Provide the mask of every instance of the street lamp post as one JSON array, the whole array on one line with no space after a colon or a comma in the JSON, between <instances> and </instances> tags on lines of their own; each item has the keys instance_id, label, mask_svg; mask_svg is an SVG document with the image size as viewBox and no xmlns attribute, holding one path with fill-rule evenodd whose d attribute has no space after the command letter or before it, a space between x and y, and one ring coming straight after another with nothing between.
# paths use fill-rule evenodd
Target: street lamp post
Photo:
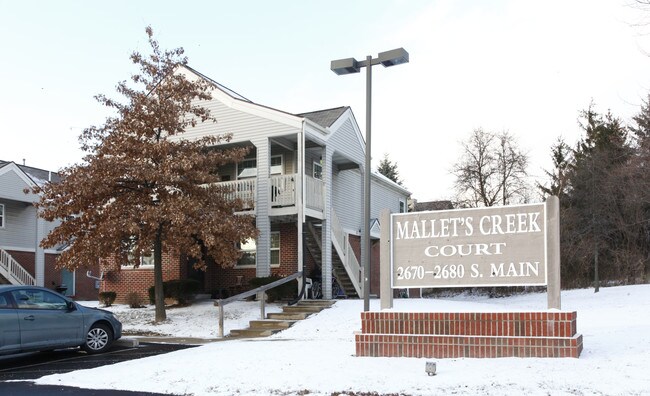
<instances>
[{"instance_id":1,"label":"street lamp post","mask_svg":"<svg viewBox=\"0 0 650 396\"><path fill-rule=\"evenodd\" d=\"M380 53L376 59L368 55L365 61L358 61L353 58L348 58L331 61L331 70L338 75L358 73L362 67L366 67L366 146L365 161L364 184L364 207L362 243L363 267L363 289L364 311L369 311L370 275L370 221L371 149L371 95L372 67L381 63L384 67L388 67L409 62L409 53L401 47L400 48Z\"/></svg>"}]
</instances>

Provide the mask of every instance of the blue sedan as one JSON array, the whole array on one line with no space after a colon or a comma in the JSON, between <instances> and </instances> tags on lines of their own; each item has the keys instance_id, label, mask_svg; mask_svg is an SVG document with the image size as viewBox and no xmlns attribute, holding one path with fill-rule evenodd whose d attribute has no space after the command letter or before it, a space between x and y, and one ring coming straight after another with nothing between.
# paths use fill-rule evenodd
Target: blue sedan
<instances>
[{"instance_id":1,"label":"blue sedan","mask_svg":"<svg viewBox=\"0 0 650 396\"><path fill-rule=\"evenodd\" d=\"M31 286L0 285L0 355L37 351L43 351L71 347L80 347L88 353L101 353L109 349L113 342L121 337L122 325L110 311L85 307L47 288Z\"/></svg>"}]
</instances>

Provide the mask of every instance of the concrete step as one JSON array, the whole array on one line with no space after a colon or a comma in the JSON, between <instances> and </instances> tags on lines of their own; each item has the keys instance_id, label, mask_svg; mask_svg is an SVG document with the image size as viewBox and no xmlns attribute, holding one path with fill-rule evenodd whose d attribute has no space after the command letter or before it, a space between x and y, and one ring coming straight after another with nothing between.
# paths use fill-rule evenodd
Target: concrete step
<instances>
[{"instance_id":1,"label":"concrete step","mask_svg":"<svg viewBox=\"0 0 650 396\"><path fill-rule=\"evenodd\" d=\"M276 329L283 330L289 328L297 321L293 320L281 320L267 319L265 320L253 320L249 322L249 328L254 329Z\"/></svg>"},{"instance_id":2,"label":"concrete step","mask_svg":"<svg viewBox=\"0 0 650 396\"><path fill-rule=\"evenodd\" d=\"M249 328L245 329L241 329L231 330L229 336L233 338L249 338L266 337L291 327L296 321L305 319L312 314L328 308L333 305L336 301L326 300L301 300L294 306L283 307L284 312L267 314L267 319L259 320L253 320L249 322Z\"/></svg>"},{"instance_id":3,"label":"concrete step","mask_svg":"<svg viewBox=\"0 0 650 396\"><path fill-rule=\"evenodd\" d=\"M316 299L318 300L301 300L295 305L298 306L313 306L326 307L324 308L330 307L336 303L336 301L330 300L322 300Z\"/></svg>"},{"instance_id":4,"label":"concrete step","mask_svg":"<svg viewBox=\"0 0 650 396\"><path fill-rule=\"evenodd\" d=\"M293 321L306 319L311 313L300 312L290 313L286 312L283 312L279 313L271 313L267 314L267 319L284 320L293 320Z\"/></svg>"},{"instance_id":5,"label":"concrete step","mask_svg":"<svg viewBox=\"0 0 650 396\"><path fill-rule=\"evenodd\" d=\"M327 307L320 306L300 305L301 306L295 305L297 306L284 306L283 308L283 312L286 313L305 313L309 314L313 313L317 313L321 311Z\"/></svg>"},{"instance_id":6,"label":"concrete step","mask_svg":"<svg viewBox=\"0 0 650 396\"><path fill-rule=\"evenodd\" d=\"M267 337L281 330L277 329L252 329L234 329L230 331L230 337L241 337L250 338L263 337Z\"/></svg>"}]
</instances>

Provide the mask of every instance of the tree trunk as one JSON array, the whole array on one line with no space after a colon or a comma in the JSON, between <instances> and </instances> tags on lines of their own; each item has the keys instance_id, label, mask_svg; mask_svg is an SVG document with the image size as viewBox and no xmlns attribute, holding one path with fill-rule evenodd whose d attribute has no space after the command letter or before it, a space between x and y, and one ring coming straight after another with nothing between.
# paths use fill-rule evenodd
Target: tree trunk
<instances>
[{"instance_id":1,"label":"tree trunk","mask_svg":"<svg viewBox=\"0 0 650 396\"><path fill-rule=\"evenodd\" d=\"M594 292L597 293L599 292L600 281L599 278L599 267L598 269L599 264L598 259L599 259L598 254L598 248L597 243L594 243L594 285L595 289Z\"/></svg>"},{"instance_id":2,"label":"tree trunk","mask_svg":"<svg viewBox=\"0 0 650 396\"><path fill-rule=\"evenodd\" d=\"M166 320L166 315L164 298L163 283L162 258L162 226L159 226L154 244L154 275L155 297L155 322L158 323Z\"/></svg>"}]
</instances>

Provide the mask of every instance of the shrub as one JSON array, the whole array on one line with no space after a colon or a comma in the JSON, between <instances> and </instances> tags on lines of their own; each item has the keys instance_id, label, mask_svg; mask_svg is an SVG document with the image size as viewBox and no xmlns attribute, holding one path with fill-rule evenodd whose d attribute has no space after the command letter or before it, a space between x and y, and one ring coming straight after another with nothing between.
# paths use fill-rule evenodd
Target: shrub
<instances>
[{"instance_id":1,"label":"shrub","mask_svg":"<svg viewBox=\"0 0 650 396\"><path fill-rule=\"evenodd\" d=\"M291 281L276 287L272 289L265 291L268 297L268 301L271 302L282 299L294 299L297 295L297 285L296 281ZM273 282L284 278L276 275L275 275L265 277L258 277L250 279L249 284L254 288L256 288Z\"/></svg>"},{"instance_id":2,"label":"shrub","mask_svg":"<svg viewBox=\"0 0 650 396\"><path fill-rule=\"evenodd\" d=\"M106 291L104 292L100 292L99 295L99 301L106 307L108 307L112 305L116 298L116 292L110 291Z\"/></svg>"},{"instance_id":3,"label":"shrub","mask_svg":"<svg viewBox=\"0 0 650 396\"><path fill-rule=\"evenodd\" d=\"M173 298L180 304L186 304L193 294L194 294L200 289L200 284L197 280L191 279L177 279L163 282L163 293L165 298ZM148 296L151 304L155 304L155 286L151 286L148 290Z\"/></svg>"},{"instance_id":4,"label":"shrub","mask_svg":"<svg viewBox=\"0 0 650 396\"><path fill-rule=\"evenodd\" d=\"M140 294L136 292L131 292L126 295L126 301L130 308L140 308L142 307Z\"/></svg>"}]
</instances>

